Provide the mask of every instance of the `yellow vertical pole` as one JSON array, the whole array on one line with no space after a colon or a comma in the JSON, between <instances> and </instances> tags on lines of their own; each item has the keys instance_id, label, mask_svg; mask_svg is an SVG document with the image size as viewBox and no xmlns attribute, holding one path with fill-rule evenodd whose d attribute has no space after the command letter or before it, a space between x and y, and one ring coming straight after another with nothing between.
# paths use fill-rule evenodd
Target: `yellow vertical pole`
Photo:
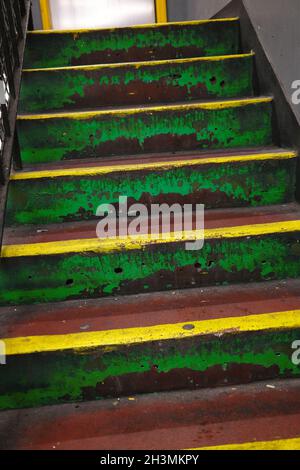
<instances>
[{"instance_id":1,"label":"yellow vertical pole","mask_svg":"<svg viewBox=\"0 0 300 470\"><path fill-rule=\"evenodd\" d=\"M156 12L156 22L159 23L165 23L168 21L167 16L167 0L155 0Z\"/></svg>"},{"instance_id":2,"label":"yellow vertical pole","mask_svg":"<svg viewBox=\"0 0 300 470\"><path fill-rule=\"evenodd\" d=\"M52 24L51 11L49 3L49 0L40 0L40 5L41 17L42 21L43 29L46 30L52 29Z\"/></svg>"}]
</instances>

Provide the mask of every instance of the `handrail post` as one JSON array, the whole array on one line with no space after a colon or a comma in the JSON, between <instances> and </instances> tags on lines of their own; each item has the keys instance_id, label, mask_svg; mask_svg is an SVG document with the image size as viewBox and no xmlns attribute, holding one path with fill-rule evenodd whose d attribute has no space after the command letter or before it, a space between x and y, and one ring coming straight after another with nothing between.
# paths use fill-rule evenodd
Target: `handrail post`
<instances>
[{"instance_id":1,"label":"handrail post","mask_svg":"<svg viewBox=\"0 0 300 470\"><path fill-rule=\"evenodd\" d=\"M167 0L155 0L156 18L156 22L159 23L165 23L168 21L167 6Z\"/></svg>"}]
</instances>

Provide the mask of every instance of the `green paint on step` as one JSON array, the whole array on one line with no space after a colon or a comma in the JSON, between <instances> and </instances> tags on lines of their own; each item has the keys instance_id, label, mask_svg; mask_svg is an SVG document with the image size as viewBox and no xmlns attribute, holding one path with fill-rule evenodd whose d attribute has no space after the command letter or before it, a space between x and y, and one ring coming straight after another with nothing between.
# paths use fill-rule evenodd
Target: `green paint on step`
<instances>
[{"instance_id":1,"label":"green paint on step","mask_svg":"<svg viewBox=\"0 0 300 470\"><path fill-rule=\"evenodd\" d=\"M95 298L112 295L130 294L160 290L179 289L195 286L217 285L227 283L260 281L300 277L300 255L299 251L300 233L293 232L289 234L277 234L268 236L236 239L226 239L206 240L203 249L199 251L186 251L184 243L170 243L157 246L149 246L140 250L108 253L104 254L89 253L17 258L2 258L0 265L0 275L1 305L25 304L83 298Z\"/></svg>"},{"instance_id":2,"label":"green paint on step","mask_svg":"<svg viewBox=\"0 0 300 470\"><path fill-rule=\"evenodd\" d=\"M73 119L68 117L46 119L18 120L19 135L22 152L22 160L24 164L29 164L58 161L68 159L102 157L108 156L191 150L266 146L272 144L272 102L251 103L229 108L213 109L186 108L172 109L172 107L166 109L125 114L121 112L114 112L110 114L101 114Z\"/></svg>"},{"instance_id":3,"label":"green paint on step","mask_svg":"<svg viewBox=\"0 0 300 470\"><path fill-rule=\"evenodd\" d=\"M225 21L200 24L185 25L181 24L156 27L109 29L80 32L37 34L28 34L24 63L24 68L41 68L58 67L78 65L128 62L148 60L173 59L178 58L234 54L239 52L239 21Z\"/></svg>"},{"instance_id":4,"label":"green paint on step","mask_svg":"<svg viewBox=\"0 0 300 470\"><path fill-rule=\"evenodd\" d=\"M275 159L240 163L233 163L191 166L166 170L145 170L129 172L117 172L106 175L69 177L26 180L18 180L10 182L6 219L7 225L59 223L65 221L77 221L95 218L97 209L100 204L118 204L120 196L126 195L130 203L140 202L149 206L154 203L182 203L205 204L206 208L252 206L279 204L293 201L294 194L296 165L296 159L281 160ZM28 195L24 201L24 194Z\"/></svg>"},{"instance_id":5,"label":"green paint on step","mask_svg":"<svg viewBox=\"0 0 300 470\"><path fill-rule=\"evenodd\" d=\"M79 352L67 351L19 356L10 356L5 367L5 380L0 382L0 409L8 409L30 407L60 403L104 398L106 396L120 396L135 393L154 391L179 389L243 383L244 381L288 377L293 378L300 377L300 367L292 364L291 357L291 344L299 337L300 331L255 332L239 334L233 333L223 335L222 339L202 336L192 338L140 344L115 348L111 351L104 351L100 348Z\"/></svg>"},{"instance_id":6,"label":"green paint on step","mask_svg":"<svg viewBox=\"0 0 300 470\"><path fill-rule=\"evenodd\" d=\"M27 73L23 74L19 108L19 113L23 114L72 109L94 108L117 105L144 104L164 102L175 102L205 99L253 96L252 80L253 68L253 56L215 61L194 61L190 63L180 63L136 66L132 65L111 68L109 67L96 70L57 70Z\"/></svg>"}]
</instances>

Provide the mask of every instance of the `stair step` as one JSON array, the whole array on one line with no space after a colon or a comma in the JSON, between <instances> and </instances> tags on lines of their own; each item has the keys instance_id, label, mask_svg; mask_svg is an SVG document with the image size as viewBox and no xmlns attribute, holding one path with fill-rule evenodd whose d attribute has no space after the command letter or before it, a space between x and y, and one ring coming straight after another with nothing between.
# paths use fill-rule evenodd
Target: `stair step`
<instances>
[{"instance_id":1,"label":"stair step","mask_svg":"<svg viewBox=\"0 0 300 470\"><path fill-rule=\"evenodd\" d=\"M253 53L248 54L197 58L164 61L142 62L131 64L100 65L45 69L23 70L22 84L19 108L21 114L62 111L125 105L140 105L150 103L169 103L173 102L249 96L253 95Z\"/></svg>"},{"instance_id":2,"label":"stair step","mask_svg":"<svg viewBox=\"0 0 300 470\"><path fill-rule=\"evenodd\" d=\"M25 53L25 68L42 68L111 63L171 59L239 53L240 48L239 27L239 18L227 18L225 19L205 20L188 22L148 25L112 29L39 31L32 31L28 33L27 45Z\"/></svg>"},{"instance_id":3,"label":"stair step","mask_svg":"<svg viewBox=\"0 0 300 470\"><path fill-rule=\"evenodd\" d=\"M201 230L173 233L168 224L160 227L160 235L144 233L130 237L98 239L96 235L96 221L69 223L54 225L20 227L16 230L7 228L1 254L0 279L1 305L60 301L79 298L96 298L104 296L178 289L191 287L241 282L250 282L298 277L300 273L299 251L300 233L300 213L298 203L284 206L271 206L258 209L238 209L206 211L205 243L201 250L188 251L185 243L202 239L203 234Z\"/></svg>"},{"instance_id":4,"label":"stair step","mask_svg":"<svg viewBox=\"0 0 300 470\"><path fill-rule=\"evenodd\" d=\"M175 450L227 446L226 449L269 450L294 450L300 448L300 380L292 380L269 382L217 389L153 394L79 404L58 405L28 410L0 412L0 448L16 450L26 449L43 450L155 450Z\"/></svg>"},{"instance_id":5,"label":"stair step","mask_svg":"<svg viewBox=\"0 0 300 470\"><path fill-rule=\"evenodd\" d=\"M95 299L70 300L70 301L31 305L30 307L18 306L0 307L0 326L1 336L7 338L37 336L73 334L83 332L91 332L142 327L150 327L160 324L190 323L194 321L201 321L222 319L227 311L234 317L276 312L297 310L299 306L300 290L300 279L292 279L280 281L272 281L248 284L239 284L232 286L207 287L173 291Z\"/></svg>"},{"instance_id":6,"label":"stair step","mask_svg":"<svg viewBox=\"0 0 300 470\"><path fill-rule=\"evenodd\" d=\"M113 301L95 305L93 310L80 311L79 305L68 304L55 310L55 305L48 306L44 313L42 304L26 314L33 319L33 327L29 336L15 336L28 329L20 317L20 309L10 321L9 336L1 338L5 345L7 362L5 367L6 379L0 385L0 409L10 409L124 396L133 394L249 383L254 381L300 377L297 348L300 332L299 285L298 281L278 288L287 295L285 302L276 293L272 300L269 295L277 289L275 283L270 285L270 293L265 300L261 298L263 289L256 286L249 289L250 297L245 296L245 289L239 294L231 288L233 308L221 301L221 305L216 302L216 291L209 297L209 291L192 291L191 296L178 294L178 305L173 318L171 314L177 294L168 305L166 295L162 296L163 311L158 308L159 296L154 296L154 308L151 308L151 297L127 299L118 311L108 309ZM97 317L89 318L97 312L102 313L103 322ZM44 314L46 322L50 327L46 334L42 334L45 329ZM6 318L10 315L4 308L0 314ZM229 295L229 287L225 291L225 297ZM289 310L281 310L284 303ZM22 388L20 389L20 375L22 379Z\"/></svg>"},{"instance_id":7,"label":"stair step","mask_svg":"<svg viewBox=\"0 0 300 470\"><path fill-rule=\"evenodd\" d=\"M272 131L272 97L246 99L147 107L141 108L104 110L40 115L23 115L18 117L18 125L22 160L24 164L46 163L68 159L91 158L161 152L238 148L249 146L255 147L271 145L273 141Z\"/></svg>"},{"instance_id":8,"label":"stair step","mask_svg":"<svg viewBox=\"0 0 300 470\"><path fill-rule=\"evenodd\" d=\"M250 149L240 154L227 152L197 154L178 156L153 156L152 161L140 158L138 163L115 162L110 165L104 165L98 162L92 166L83 166L55 169L44 169L18 172L11 175L6 216L6 225L31 224L44 224L95 219L97 210L100 204L112 204L116 207L120 196L127 195L129 204L141 203L150 208L152 204L191 204L204 203L207 209L213 208L272 205L290 202L294 199L297 153L276 148L271 150L267 148L259 151ZM25 202L23 194L27 194Z\"/></svg>"}]
</instances>

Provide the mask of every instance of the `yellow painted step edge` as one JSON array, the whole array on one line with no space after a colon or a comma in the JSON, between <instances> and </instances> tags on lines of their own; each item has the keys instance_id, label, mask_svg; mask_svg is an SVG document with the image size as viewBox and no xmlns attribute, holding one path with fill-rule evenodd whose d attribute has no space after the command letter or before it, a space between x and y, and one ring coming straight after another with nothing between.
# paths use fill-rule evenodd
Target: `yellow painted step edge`
<instances>
[{"instance_id":1,"label":"yellow painted step edge","mask_svg":"<svg viewBox=\"0 0 300 470\"><path fill-rule=\"evenodd\" d=\"M115 238L101 239L95 238L91 239L69 240L58 241L30 244L6 245L2 246L1 257L7 258L57 255L64 254L93 252L96 253L108 253L127 250L138 250L150 245L154 245L201 240L203 239L203 231L199 230L159 234L146 234ZM210 229L205 229L204 234L205 239L220 239L241 238L268 235L279 233L280 234L298 232L300 238L300 220L285 221L270 223L218 228Z\"/></svg>"},{"instance_id":2,"label":"yellow painted step edge","mask_svg":"<svg viewBox=\"0 0 300 470\"><path fill-rule=\"evenodd\" d=\"M273 101L273 97L262 97L258 98L253 98L230 100L199 103L183 104L175 105L173 104L161 106L156 106L133 108L128 108L122 109L118 108L110 110L103 110L71 112L44 114L18 115L18 121L48 119L59 119L63 118L74 119L87 119L103 115L117 115L122 116L136 114L146 112L150 113L152 112L175 111L181 111L197 109L201 110L202 109L211 110L226 109L258 104L269 103Z\"/></svg>"},{"instance_id":3,"label":"yellow painted step edge","mask_svg":"<svg viewBox=\"0 0 300 470\"><path fill-rule=\"evenodd\" d=\"M240 59L247 58L255 56L254 51L249 53L241 54L236 54L216 56L204 56L192 58L149 61L133 62L106 64L85 65L60 67L44 68L27 69L23 69L23 73L31 73L40 72L45 73L55 71L87 70L85 71L99 70L109 68L122 68L130 66L130 67L138 69L139 68L145 66L153 67L161 65L174 65L190 63L205 62L223 61L235 59Z\"/></svg>"},{"instance_id":4,"label":"yellow painted step edge","mask_svg":"<svg viewBox=\"0 0 300 470\"><path fill-rule=\"evenodd\" d=\"M132 26L123 28L103 28L81 29L57 30L53 29L45 30L36 30L27 32L29 35L52 34L77 34L93 32L98 31L107 31L109 32L117 30L128 29L153 28L159 28L163 26L179 26L199 25L211 23L218 23L235 22L239 21L239 17L234 17L230 18L223 18L215 19L199 20L180 22L173 22L159 23L136 25Z\"/></svg>"},{"instance_id":5,"label":"yellow painted step edge","mask_svg":"<svg viewBox=\"0 0 300 470\"><path fill-rule=\"evenodd\" d=\"M297 152L293 151L289 151L285 152L275 152L247 155L241 155L221 157L211 157L186 160L182 160L166 162L157 162L140 164L118 165L75 168L71 168L51 170L25 171L12 173L10 177L11 181L40 179L49 178L94 176L103 175L119 172L129 172L147 170L167 170L169 169L202 165L234 163L241 163L253 161L281 160L297 158Z\"/></svg>"},{"instance_id":6,"label":"yellow painted step edge","mask_svg":"<svg viewBox=\"0 0 300 470\"><path fill-rule=\"evenodd\" d=\"M234 444L218 446L207 447L197 448L188 450L195 451L197 450L202 451L228 451L235 450L256 451L279 450L283 451L294 450L300 450L300 436L299 438L279 440L267 441L262 441L252 442L240 444Z\"/></svg>"},{"instance_id":7,"label":"yellow painted step edge","mask_svg":"<svg viewBox=\"0 0 300 470\"><path fill-rule=\"evenodd\" d=\"M300 310L295 310L291 311L281 312L266 314L244 316L193 322L189 322L188 325L193 325L194 329L186 329L187 323L169 324L146 327L132 328L70 334L25 337L2 339L5 342L6 356L68 350L85 350L97 347L102 348L107 351L112 350L123 345L129 345L156 341L173 340L177 340L199 336L215 335L219 337L225 334L235 334L256 331L288 330L300 328Z\"/></svg>"}]
</instances>

